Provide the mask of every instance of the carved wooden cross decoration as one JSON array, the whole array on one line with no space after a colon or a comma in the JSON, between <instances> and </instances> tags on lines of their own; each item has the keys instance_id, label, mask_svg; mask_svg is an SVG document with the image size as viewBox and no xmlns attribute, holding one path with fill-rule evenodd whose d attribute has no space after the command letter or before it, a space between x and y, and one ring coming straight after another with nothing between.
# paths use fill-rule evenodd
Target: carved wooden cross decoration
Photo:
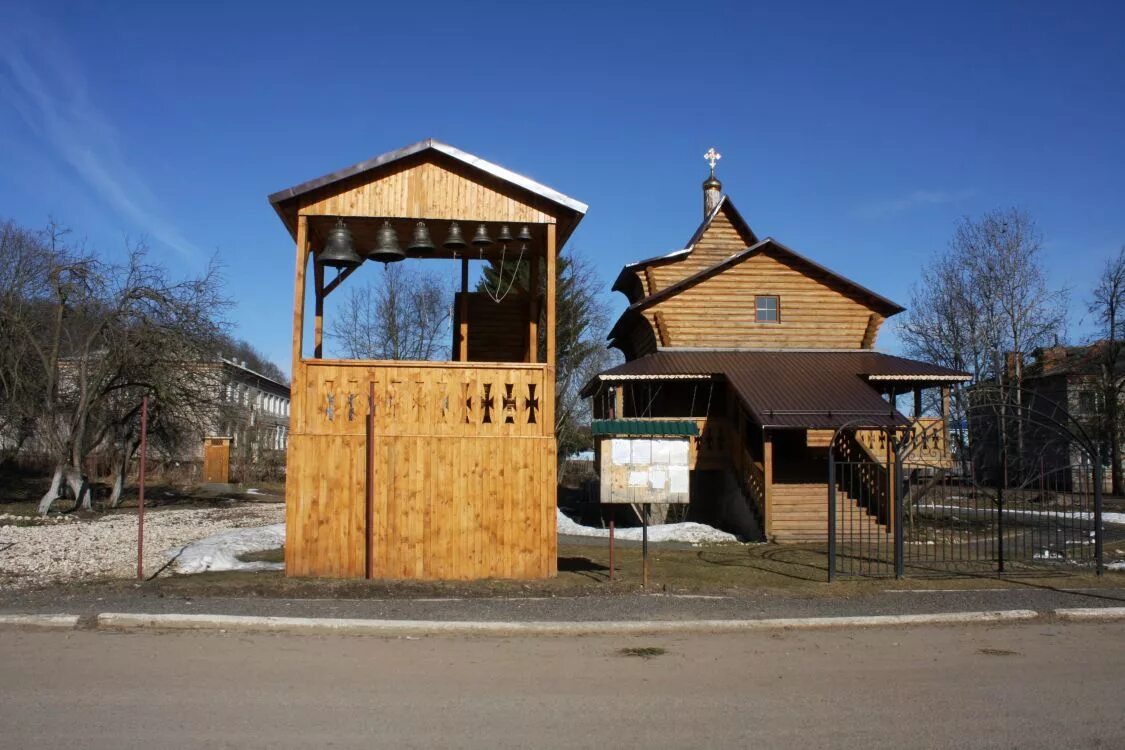
<instances>
[{"instance_id":1,"label":"carved wooden cross decoration","mask_svg":"<svg viewBox=\"0 0 1125 750\"><path fill-rule=\"evenodd\" d=\"M712 176L713 176L716 164L723 156L712 146L704 155L705 160L709 163Z\"/></svg>"},{"instance_id":2,"label":"carved wooden cross decoration","mask_svg":"<svg viewBox=\"0 0 1125 750\"><path fill-rule=\"evenodd\" d=\"M525 400L525 405L528 411L528 423L533 424L537 423L537 413L539 406L539 400L536 395L536 383L528 383L528 396Z\"/></svg>"}]
</instances>

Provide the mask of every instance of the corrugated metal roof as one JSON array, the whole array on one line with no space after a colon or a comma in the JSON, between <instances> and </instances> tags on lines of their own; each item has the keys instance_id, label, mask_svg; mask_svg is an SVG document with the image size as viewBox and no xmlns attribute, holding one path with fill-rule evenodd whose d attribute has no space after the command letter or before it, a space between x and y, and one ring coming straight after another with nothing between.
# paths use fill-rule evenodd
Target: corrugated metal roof
<instances>
[{"instance_id":1,"label":"corrugated metal roof","mask_svg":"<svg viewBox=\"0 0 1125 750\"><path fill-rule=\"evenodd\" d=\"M704 374L722 376L739 396L755 420L766 427L834 428L857 420L872 426L898 424L905 421L867 380L868 376L902 376L904 385L931 385L947 381L950 376L969 376L940 366L866 350L833 351L765 350L700 350L696 351L664 350L629 362L601 373L584 388L583 395L593 395L598 382L641 376Z\"/></svg>"},{"instance_id":2,"label":"corrugated metal roof","mask_svg":"<svg viewBox=\"0 0 1125 750\"><path fill-rule=\"evenodd\" d=\"M608 419L606 420L592 420L592 434L597 435L639 435L662 436L698 436L698 427L695 421L691 420L633 419Z\"/></svg>"}]
</instances>

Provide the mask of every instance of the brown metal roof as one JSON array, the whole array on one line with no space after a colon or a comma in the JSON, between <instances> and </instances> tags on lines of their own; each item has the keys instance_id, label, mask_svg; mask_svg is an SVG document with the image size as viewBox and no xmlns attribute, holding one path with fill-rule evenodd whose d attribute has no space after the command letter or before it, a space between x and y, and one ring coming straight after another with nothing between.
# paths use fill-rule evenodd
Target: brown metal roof
<instances>
[{"instance_id":1,"label":"brown metal roof","mask_svg":"<svg viewBox=\"0 0 1125 750\"><path fill-rule=\"evenodd\" d=\"M723 377L740 397L754 420L768 427L833 428L857 421L869 426L900 424L906 420L879 393L892 387L930 386L957 380L967 380L969 376L940 366L866 350L783 350L665 350L639 358L601 373L583 388L583 396L594 395L600 382L626 381L637 378L656 378L706 374ZM872 383L871 378L894 381Z\"/></svg>"}]
</instances>

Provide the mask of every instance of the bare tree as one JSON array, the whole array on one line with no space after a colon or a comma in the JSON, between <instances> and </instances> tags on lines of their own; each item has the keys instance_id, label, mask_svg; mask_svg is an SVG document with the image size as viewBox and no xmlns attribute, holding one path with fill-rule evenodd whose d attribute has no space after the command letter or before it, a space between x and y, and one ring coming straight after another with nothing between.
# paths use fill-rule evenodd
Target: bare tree
<instances>
[{"instance_id":1,"label":"bare tree","mask_svg":"<svg viewBox=\"0 0 1125 750\"><path fill-rule=\"evenodd\" d=\"M1120 440L1121 436L1120 411L1119 407L1125 380L1121 378L1118 367L1125 343L1122 339L1125 310L1125 245L1116 256L1107 261L1092 293L1088 308L1099 324L1099 341L1095 345L1097 349L1098 379L1104 405L1100 430L1103 440L1108 442L1111 464L1112 494L1121 495L1123 488Z\"/></svg>"},{"instance_id":2,"label":"bare tree","mask_svg":"<svg viewBox=\"0 0 1125 750\"><path fill-rule=\"evenodd\" d=\"M450 342L449 326L452 295L436 274L395 264L386 266L384 272L362 286L352 288L329 327L328 338L340 346L345 357L356 359L380 359L425 360L448 357Z\"/></svg>"},{"instance_id":3,"label":"bare tree","mask_svg":"<svg viewBox=\"0 0 1125 750\"><path fill-rule=\"evenodd\" d=\"M1016 409L1022 408L1020 392L1023 375L1023 357L1033 349L1051 344L1064 331L1067 291L1049 286L1042 264L1042 239L1031 216L1017 209L993 211L978 219L962 218L946 251L937 254L922 270L922 279L913 287L910 310L900 330L907 353L971 374L975 382L991 380L1011 387ZM953 388L953 417L963 421L967 410L963 385Z\"/></svg>"},{"instance_id":4,"label":"bare tree","mask_svg":"<svg viewBox=\"0 0 1125 750\"><path fill-rule=\"evenodd\" d=\"M213 265L199 277L173 282L163 268L149 263L143 245L130 246L122 263L111 263L94 253L62 244L65 232L50 226L28 258L29 268L13 268L6 262L0 291L0 324L15 343L29 352L32 397L24 402L25 417L35 420L34 439L56 462L52 479L38 506L41 513L48 512L67 484L79 507L90 509L92 500L83 466L89 453L110 439L118 439L126 465L135 447L136 420L142 395L150 395L161 404L153 415L156 426L165 418L190 420L204 412L219 389L198 374L199 363L213 359L221 327L219 316L227 303L221 297L217 270ZM124 468L119 469L114 501L119 499Z\"/></svg>"}]
</instances>

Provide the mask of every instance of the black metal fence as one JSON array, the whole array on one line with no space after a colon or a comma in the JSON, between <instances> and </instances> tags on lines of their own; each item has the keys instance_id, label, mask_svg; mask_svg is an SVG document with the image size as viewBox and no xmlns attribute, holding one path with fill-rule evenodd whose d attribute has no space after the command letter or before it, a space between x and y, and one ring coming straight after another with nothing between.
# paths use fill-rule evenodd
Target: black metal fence
<instances>
[{"instance_id":1,"label":"black metal fence","mask_svg":"<svg viewBox=\"0 0 1125 750\"><path fill-rule=\"evenodd\" d=\"M1099 446L1057 406L1023 404L1013 409L1010 392L1003 400L986 400L977 393L967 435L960 436L960 445L944 460L914 450L924 438L916 429L887 430L893 456L887 461L866 453L854 438L854 428L841 428L832 444L829 465L829 576L894 576L957 573L1009 572L1049 566L1103 570L1102 469Z\"/></svg>"}]
</instances>

